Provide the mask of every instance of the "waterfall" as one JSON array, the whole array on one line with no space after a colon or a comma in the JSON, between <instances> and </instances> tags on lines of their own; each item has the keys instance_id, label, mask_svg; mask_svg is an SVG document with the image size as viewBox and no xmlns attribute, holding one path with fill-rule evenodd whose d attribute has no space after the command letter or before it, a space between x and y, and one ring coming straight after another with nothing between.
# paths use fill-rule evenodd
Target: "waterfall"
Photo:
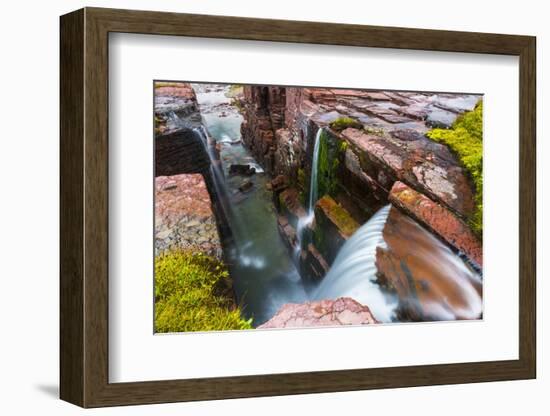
<instances>
[{"instance_id":1,"label":"waterfall","mask_svg":"<svg viewBox=\"0 0 550 416\"><path fill-rule=\"evenodd\" d=\"M398 301L389 298L387 294L383 293L376 283L376 250L378 246L385 247L383 236L383 230L392 205L387 205L374 214L369 221L359 228L343 246L338 253L332 266L312 296L315 300L328 299L334 299L345 296L350 297L363 304L368 306L375 317L382 322L391 322L393 313Z\"/></svg>"},{"instance_id":2,"label":"waterfall","mask_svg":"<svg viewBox=\"0 0 550 416\"><path fill-rule=\"evenodd\" d=\"M199 137L210 160L210 171L215 191L219 199L221 207L227 220L229 221L233 219L232 210L230 202L230 198L221 162L217 156L215 150L215 148L204 126L201 125L192 129L193 133Z\"/></svg>"},{"instance_id":3,"label":"waterfall","mask_svg":"<svg viewBox=\"0 0 550 416\"><path fill-rule=\"evenodd\" d=\"M294 254L296 261L302 248L303 234L305 229L313 222L314 216L314 209L318 196L318 163L320 144L320 139L323 132L323 128L319 128L317 131L314 142L314 146L312 158L312 163L310 181L309 199L306 216L299 218L297 223L296 236L296 244L294 248Z\"/></svg>"},{"instance_id":4,"label":"waterfall","mask_svg":"<svg viewBox=\"0 0 550 416\"><path fill-rule=\"evenodd\" d=\"M313 217L315 203L317 202L318 184L318 163L320 144L320 140L323 130L322 128L319 128L316 134L314 145L310 183L309 201L308 208L308 217Z\"/></svg>"}]
</instances>

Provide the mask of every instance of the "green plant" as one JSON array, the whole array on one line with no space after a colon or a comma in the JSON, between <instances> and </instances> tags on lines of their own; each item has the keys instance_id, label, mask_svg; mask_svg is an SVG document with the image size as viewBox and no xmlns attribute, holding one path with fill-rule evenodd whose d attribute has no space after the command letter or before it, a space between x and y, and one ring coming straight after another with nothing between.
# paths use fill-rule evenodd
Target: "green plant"
<instances>
[{"instance_id":1,"label":"green plant","mask_svg":"<svg viewBox=\"0 0 550 416\"><path fill-rule=\"evenodd\" d=\"M469 220L470 225L479 237L482 237L483 222L482 218L483 200L483 162L482 127L483 105L481 100L476 106L473 111L465 113L458 118L450 129L442 129L438 128L430 130L426 135L433 140L445 144L456 154L462 165L468 173L475 187L475 194L476 208L474 213Z\"/></svg>"},{"instance_id":2,"label":"green plant","mask_svg":"<svg viewBox=\"0 0 550 416\"><path fill-rule=\"evenodd\" d=\"M318 180L318 195L321 197L326 194L334 196L337 192L338 184L338 172L341 160L343 159L343 155L348 145L345 141L337 138L325 131L323 131L319 139Z\"/></svg>"},{"instance_id":3,"label":"green plant","mask_svg":"<svg viewBox=\"0 0 550 416\"><path fill-rule=\"evenodd\" d=\"M180 87L185 83L179 82L174 82L160 81L156 81L154 82L154 86L155 88L170 87Z\"/></svg>"},{"instance_id":4,"label":"green plant","mask_svg":"<svg viewBox=\"0 0 550 416\"><path fill-rule=\"evenodd\" d=\"M155 332L174 332L248 329L252 328L252 319L247 320L242 317L240 308L235 305L232 294L229 274L224 264L215 258L203 254L184 251L172 251L155 257Z\"/></svg>"},{"instance_id":5,"label":"green plant","mask_svg":"<svg viewBox=\"0 0 550 416\"><path fill-rule=\"evenodd\" d=\"M243 94L243 86L238 84L231 84L225 94L226 97L230 98L234 98L238 96Z\"/></svg>"},{"instance_id":6,"label":"green plant","mask_svg":"<svg viewBox=\"0 0 550 416\"><path fill-rule=\"evenodd\" d=\"M330 123L330 128L335 131L339 132L344 130L347 128L363 129L363 125L357 120L349 117L340 117Z\"/></svg>"}]
</instances>

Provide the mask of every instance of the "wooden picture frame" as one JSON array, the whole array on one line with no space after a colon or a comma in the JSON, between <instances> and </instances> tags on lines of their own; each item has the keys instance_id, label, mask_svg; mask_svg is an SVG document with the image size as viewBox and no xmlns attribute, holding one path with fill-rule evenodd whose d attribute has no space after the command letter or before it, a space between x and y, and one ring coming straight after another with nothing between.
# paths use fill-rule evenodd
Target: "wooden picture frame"
<instances>
[{"instance_id":1,"label":"wooden picture frame","mask_svg":"<svg viewBox=\"0 0 550 416\"><path fill-rule=\"evenodd\" d=\"M536 378L536 257L536 152L535 148L536 116L536 41L534 37L524 36L336 24L92 8L85 8L63 16L60 21L61 105L61 158L60 325L60 395L62 399L83 407L91 407L313 393ZM126 383L109 383L108 371L108 37L110 32L305 43L509 55L518 56L520 69L519 92L520 217L519 324L519 359L515 360L348 370Z\"/></svg>"}]
</instances>

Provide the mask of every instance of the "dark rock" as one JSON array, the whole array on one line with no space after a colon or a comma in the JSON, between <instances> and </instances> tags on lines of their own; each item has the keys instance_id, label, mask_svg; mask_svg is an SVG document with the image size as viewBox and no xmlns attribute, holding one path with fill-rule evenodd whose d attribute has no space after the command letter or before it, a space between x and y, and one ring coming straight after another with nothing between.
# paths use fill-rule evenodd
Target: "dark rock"
<instances>
[{"instance_id":1,"label":"dark rock","mask_svg":"<svg viewBox=\"0 0 550 416\"><path fill-rule=\"evenodd\" d=\"M185 173L203 173L209 170L210 164L210 159L198 134L191 130L186 129L158 136L155 139L155 176L167 176Z\"/></svg>"},{"instance_id":2,"label":"dark rock","mask_svg":"<svg viewBox=\"0 0 550 416\"><path fill-rule=\"evenodd\" d=\"M256 169L248 164L231 164L229 167L229 174L232 175L239 175L250 176L256 173Z\"/></svg>"},{"instance_id":3,"label":"dark rock","mask_svg":"<svg viewBox=\"0 0 550 416\"><path fill-rule=\"evenodd\" d=\"M305 255L304 266L306 273L310 279L319 280L323 278L328 271L330 267L319 251L315 247L311 242L307 247Z\"/></svg>"},{"instance_id":4,"label":"dark rock","mask_svg":"<svg viewBox=\"0 0 550 416\"><path fill-rule=\"evenodd\" d=\"M338 204L330 196L325 195L317 202L315 207L314 242L315 246L326 260L328 263L332 264L338 252L345 242L360 226L343 207Z\"/></svg>"},{"instance_id":5,"label":"dark rock","mask_svg":"<svg viewBox=\"0 0 550 416\"><path fill-rule=\"evenodd\" d=\"M254 184L250 181L245 181L239 186L238 190L244 193L247 192L251 190Z\"/></svg>"}]
</instances>

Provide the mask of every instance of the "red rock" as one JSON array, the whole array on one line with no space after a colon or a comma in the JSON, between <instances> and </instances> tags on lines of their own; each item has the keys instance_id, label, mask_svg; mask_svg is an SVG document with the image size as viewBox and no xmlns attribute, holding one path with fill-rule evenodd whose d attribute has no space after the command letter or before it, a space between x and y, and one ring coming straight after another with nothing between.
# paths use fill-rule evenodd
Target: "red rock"
<instances>
[{"instance_id":1,"label":"red rock","mask_svg":"<svg viewBox=\"0 0 550 416\"><path fill-rule=\"evenodd\" d=\"M160 96L169 96L185 98L192 100L196 100L196 96L194 91L192 87L189 83L174 83L169 83L172 85L166 86L155 87L155 95Z\"/></svg>"},{"instance_id":2,"label":"red rock","mask_svg":"<svg viewBox=\"0 0 550 416\"><path fill-rule=\"evenodd\" d=\"M287 188L288 187L288 183L287 178L283 175L279 175L276 177L271 181L272 189L275 192L279 192Z\"/></svg>"},{"instance_id":3,"label":"red rock","mask_svg":"<svg viewBox=\"0 0 550 416\"><path fill-rule=\"evenodd\" d=\"M399 303L397 319L407 321L422 321L468 319L480 319L482 311L482 282L479 276L473 271L440 240L414 220L396 208L392 206L383 230L383 237L386 244L385 247L378 247L376 253L376 261L378 281L383 286L396 293Z\"/></svg>"},{"instance_id":4,"label":"red rock","mask_svg":"<svg viewBox=\"0 0 550 416\"><path fill-rule=\"evenodd\" d=\"M286 304L281 307L275 316L265 323L259 326L258 329L281 328L304 327L333 326L375 324L379 322L374 317L367 306L361 304L351 298L344 297L333 300L324 300L311 302L307 302L302 304Z\"/></svg>"},{"instance_id":5,"label":"red rock","mask_svg":"<svg viewBox=\"0 0 550 416\"><path fill-rule=\"evenodd\" d=\"M389 173L391 177L407 184L450 208L463 217L467 217L473 213L474 207L474 201L473 192L469 181L464 171L459 165L447 148L426 138L422 135L415 135L416 140L402 140L402 135L395 138L383 136L348 127L341 134L352 146L352 151L356 153L361 161L361 167L371 178L377 178L379 172Z\"/></svg>"},{"instance_id":6,"label":"red rock","mask_svg":"<svg viewBox=\"0 0 550 416\"><path fill-rule=\"evenodd\" d=\"M279 199L281 211L289 215L292 223L297 224L298 220L306 215L306 212L299 200L299 195L298 191L294 188L288 188L279 193Z\"/></svg>"},{"instance_id":7,"label":"red rock","mask_svg":"<svg viewBox=\"0 0 550 416\"><path fill-rule=\"evenodd\" d=\"M204 177L200 174L180 174L169 176L160 176L155 178L155 246L156 252L173 249L189 249L206 253L210 255L221 257L221 244L217 229L215 216L212 207L211 200Z\"/></svg>"},{"instance_id":8,"label":"red rock","mask_svg":"<svg viewBox=\"0 0 550 416\"><path fill-rule=\"evenodd\" d=\"M394 181L399 180L445 206L462 218L469 218L475 210L474 190L461 164L445 145L431 141L424 135L430 128L429 120L440 118L443 110L433 105L443 103L454 108L467 108L479 101L479 96L469 95L395 92L341 89L252 86L245 86L243 134L243 141L270 175L284 174L294 183L299 168L309 167L312 141L316 130L339 117L350 117L360 121L365 129L345 129L339 136L352 144L351 149L360 160L361 173L356 169L352 173L353 179L347 182L345 176L352 177L345 169L340 169L338 180L347 184L353 182L357 184L354 194L359 193L361 200L366 198L365 193L357 192L358 187L373 188L377 200L385 197ZM379 179L381 175L388 180L381 183ZM347 151L346 162L351 161L350 155ZM368 206L372 211L376 206Z\"/></svg>"},{"instance_id":9,"label":"red rock","mask_svg":"<svg viewBox=\"0 0 550 416\"><path fill-rule=\"evenodd\" d=\"M392 203L432 230L452 246L461 251L482 267L483 261L482 250L482 246L481 242L470 228L452 212L401 182L397 181L392 187L389 198Z\"/></svg>"},{"instance_id":10,"label":"red rock","mask_svg":"<svg viewBox=\"0 0 550 416\"><path fill-rule=\"evenodd\" d=\"M404 164L403 155L399 153L397 149L389 143L386 143L382 137L372 134L366 133L360 130L351 128L346 128L341 134L361 151L366 152L371 156L377 159L382 164L399 174L403 170Z\"/></svg>"}]
</instances>

